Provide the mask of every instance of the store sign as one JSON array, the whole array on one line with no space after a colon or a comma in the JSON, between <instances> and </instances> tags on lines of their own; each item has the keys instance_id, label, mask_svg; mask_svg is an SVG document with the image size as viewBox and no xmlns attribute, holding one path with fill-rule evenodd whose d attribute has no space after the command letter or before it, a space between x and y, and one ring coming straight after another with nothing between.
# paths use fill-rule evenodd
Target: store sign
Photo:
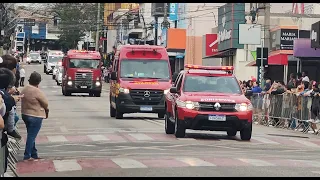
<instances>
[{"instance_id":1,"label":"store sign","mask_svg":"<svg viewBox=\"0 0 320 180\"><path fill-rule=\"evenodd\" d=\"M313 24L312 23L311 30L311 38L310 36L311 42L311 48L320 48L320 36L319 38L320 34L319 35L320 31L320 21L318 22L317 22Z\"/></svg>"},{"instance_id":2,"label":"store sign","mask_svg":"<svg viewBox=\"0 0 320 180\"><path fill-rule=\"evenodd\" d=\"M178 3L170 3L169 18L169 19L173 21L177 21L178 19Z\"/></svg>"},{"instance_id":3,"label":"store sign","mask_svg":"<svg viewBox=\"0 0 320 180\"><path fill-rule=\"evenodd\" d=\"M217 54L218 50L218 35L216 34L206 34L205 37L205 41L206 41L205 45L206 45L205 51L205 55L208 56L212 56L216 54Z\"/></svg>"},{"instance_id":4,"label":"store sign","mask_svg":"<svg viewBox=\"0 0 320 180\"><path fill-rule=\"evenodd\" d=\"M218 51L222 51L233 48L236 49L243 49L244 45L243 44L239 44L239 24L245 24L245 3L227 3L227 4L218 8Z\"/></svg>"},{"instance_id":5,"label":"store sign","mask_svg":"<svg viewBox=\"0 0 320 180\"><path fill-rule=\"evenodd\" d=\"M224 15L221 20L222 20L222 24L223 30L221 31L219 31L218 40L219 44L224 41L231 39L232 35L231 32L232 34L232 30L228 30L224 29L227 27L225 27L226 23L226 19L225 15Z\"/></svg>"},{"instance_id":6,"label":"store sign","mask_svg":"<svg viewBox=\"0 0 320 180\"><path fill-rule=\"evenodd\" d=\"M280 50L293 50L294 39L297 39L298 37L298 33L299 33L298 29L281 29L280 40Z\"/></svg>"}]
</instances>

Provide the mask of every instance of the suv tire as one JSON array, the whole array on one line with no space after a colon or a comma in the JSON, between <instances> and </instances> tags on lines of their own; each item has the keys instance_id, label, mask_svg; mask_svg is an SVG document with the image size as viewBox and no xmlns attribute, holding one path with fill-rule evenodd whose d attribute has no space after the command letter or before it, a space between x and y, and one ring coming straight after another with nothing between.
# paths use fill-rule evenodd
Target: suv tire
<instances>
[{"instance_id":1,"label":"suv tire","mask_svg":"<svg viewBox=\"0 0 320 180\"><path fill-rule=\"evenodd\" d=\"M241 140L249 141L251 139L252 133L252 124L250 124L249 127L246 127L241 130L240 133Z\"/></svg>"},{"instance_id":2,"label":"suv tire","mask_svg":"<svg viewBox=\"0 0 320 180\"><path fill-rule=\"evenodd\" d=\"M175 130L175 124L171 122L169 118L170 118L167 112L166 113L164 118L165 120L165 130L166 134L174 134Z\"/></svg>"},{"instance_id":3,"label":"suv tire","mask_svg":"<svg viewBox=\"0 0 320 180\"><path fill-rule=\"evenodd\" d=\"M178 114L176 110L175 121L175 129L174 133L177 139L178 138L184 138L185 136L186 129L185 128L182 123L183 122L178 119Z\"/></svg>"}]
</instances>

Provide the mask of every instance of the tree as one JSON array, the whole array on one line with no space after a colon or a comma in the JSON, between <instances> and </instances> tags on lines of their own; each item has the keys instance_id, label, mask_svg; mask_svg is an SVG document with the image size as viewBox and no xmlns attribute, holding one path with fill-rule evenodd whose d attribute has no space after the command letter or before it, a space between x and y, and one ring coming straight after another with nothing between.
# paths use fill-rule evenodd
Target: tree
<instances>
[{"instance_id":1,"label":"tree","mask_svg":"<svg viewBox=\"0 0 320 180\"><path fill-rule=\"evenodd\" d=\"M96 3L55 3L52 8L51 8L55 16L59 18L58 28L61 30L61 34L59 38L60 43L63 48L67 50L76 48L78 43L88 30L92 30L92 28L96 26L97 7Z\"/></svg>"}]
</instances>

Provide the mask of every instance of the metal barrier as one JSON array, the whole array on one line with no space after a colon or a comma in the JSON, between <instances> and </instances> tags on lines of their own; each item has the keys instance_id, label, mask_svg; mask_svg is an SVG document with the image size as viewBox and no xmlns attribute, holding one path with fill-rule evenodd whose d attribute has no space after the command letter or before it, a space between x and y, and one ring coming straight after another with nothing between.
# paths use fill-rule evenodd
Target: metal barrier
<instances>
[{"instance_id":1,"label":"metal barrier","mask_svg":"<svg viewBox=\"0 0 320 180\"><path fill-rule=\"evenodd\" d=\"M263 94L254 94L250 97L252 104L254 108L254 112L253 121L257 124L259 124L267 126L271 126L279 128L283 128L295 130L299 130L302 128L301 132L308 133L311 127L311 121L310 123L311 115L311 111L312 97L304 96L299 96L295 94L287 93L277 95ZM316 134L318 134L319 130Z\"/></svg>"},{"instance_id":2,"label":"metal barrier","mask_svg":"<svg viewBox=\"0 0 320 180\"><path fill-rule=\"evenodd\" d=\"M15 177L19 177L18 176L16 169L16 164L18 161L16 157L18 149L19 151L20 149L20 141L18 141L8 136L8 141L6 146L8 147L9 155L7 159L8 159L7 172L8 173L11 171ZM5 177L5 156L6 158L5 153L6 149L5 146L4 147L0 147L0 177ZM16 131L18 131L17 127L16 126Z\"/></svg>"}]
</instances>

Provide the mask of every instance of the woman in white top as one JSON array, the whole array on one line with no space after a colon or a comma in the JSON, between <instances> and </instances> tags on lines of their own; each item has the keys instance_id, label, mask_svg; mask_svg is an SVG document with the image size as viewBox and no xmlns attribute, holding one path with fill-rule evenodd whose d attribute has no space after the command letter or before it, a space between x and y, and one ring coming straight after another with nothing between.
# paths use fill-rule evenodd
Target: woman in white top
<instances>
[{"instance_id":1,"label":"woman in white top","mask_svg":"<svg viewBox=\"0 0 320 180\"><path fill-rule=\"evenodd\" d=\"M20 69L20 86L23 87L24 86L25 74L26 74L25 70L23 66L21 66Z\"/></svg>"}]
</instances>

